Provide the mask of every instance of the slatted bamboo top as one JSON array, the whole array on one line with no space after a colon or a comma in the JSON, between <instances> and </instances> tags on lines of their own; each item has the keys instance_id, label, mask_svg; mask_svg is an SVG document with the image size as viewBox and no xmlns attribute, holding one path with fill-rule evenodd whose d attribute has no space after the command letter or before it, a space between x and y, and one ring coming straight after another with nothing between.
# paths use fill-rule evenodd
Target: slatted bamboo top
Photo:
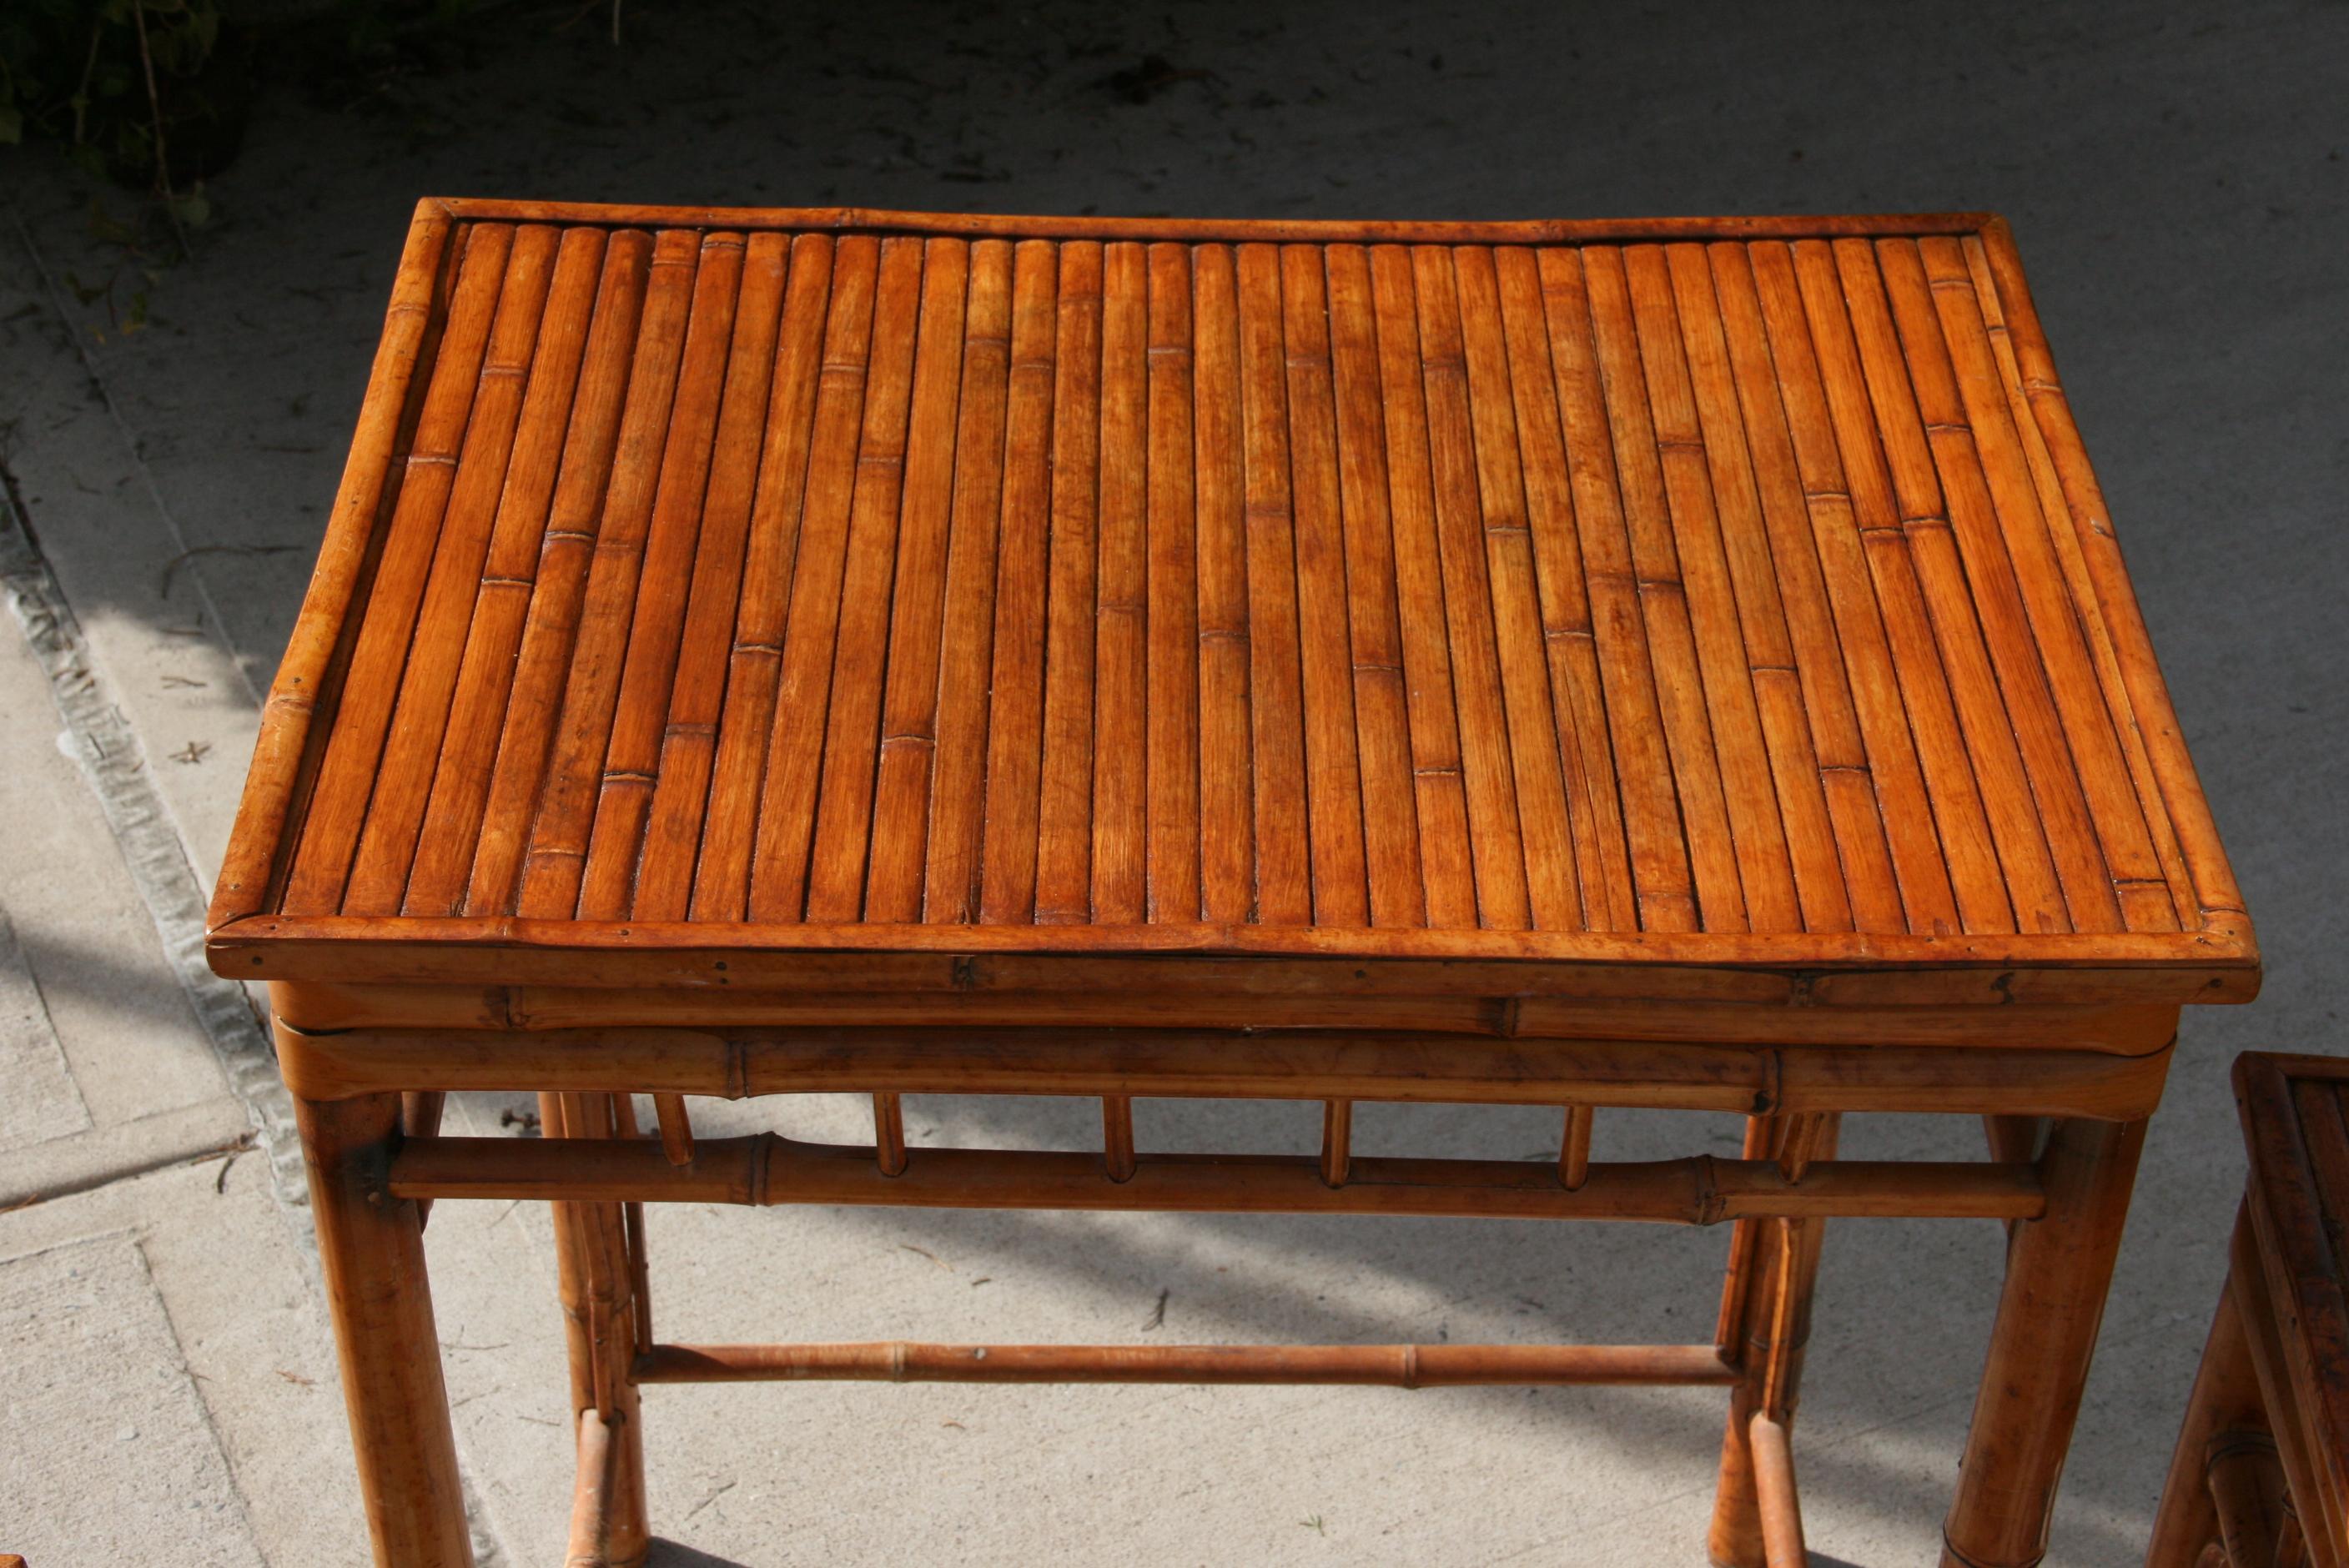
<instances>
[{"instance_id":1,"label":"slatted bamboo top","mask_svg":"<svg viewBox=\"0 0 2349 1568\"><path fill-rule=\"evenodd\" d=\"M2276 1388L2284 1404L2269 1411L2292 1453L2312 1467L2313 1493L2295 1496L2304 1527L2330 1546L2327 1562L2349 1546L2349 1059L2246 1052L2238 1058L2233 1074L2251 1164L2244 1209L2254 1243L2250 1257L2237 1253L2235 1269L2254 1273L2248 1292L2239 1276L2235 1300L2265 1301L2264 1321L2249 1321L2257 1359L2282 1367Z\"/></svg>"},{"instance_id":2,"label":"slatted bamboo top","mask_svg":"<svg viewBox=\"0 0 2349 1568\"><path fill-rule=\"evenodd\" d=\"M1423 225L998 219L427 201L419 211L317 575L275 688L213 913L215 962L251 976L293 942L843 951L1289 954L1816 965L1952 964L2195 969L2203 995L2249 989L2256 952L2003 225L1981 217Z\"/></svg>"}]
</instances>

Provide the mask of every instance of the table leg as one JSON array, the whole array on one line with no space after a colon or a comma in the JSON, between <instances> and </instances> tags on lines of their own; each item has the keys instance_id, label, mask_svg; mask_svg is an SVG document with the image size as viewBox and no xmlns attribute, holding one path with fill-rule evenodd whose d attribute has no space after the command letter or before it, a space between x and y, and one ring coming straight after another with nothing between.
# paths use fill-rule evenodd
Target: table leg
<instances>
[{"instance_id":1,"label":"table leg","mask_svg":"<svg viewBox=\"0 0 2349 1568\"><path fill-rule=\"evenodd\" d=\"M1752 1424L1757 1415L1765 1415L1783 1431L1792 1428L1811 1315L1811 1304L1824 1239L1824 1221L1739 1221L1723 1307L1720 1339L1724 1350L1736 1349L1744 1373L1733 1390L1723 1438L1713 1514L1708 1534L1708 1554L1718 1568L1764 1568L1769 1555L1754 1461ZM1780 1158L1794 1118L1749 1118L1744 1158ZM1806 1131L1809 1160L1832 1159L1836 1150L1837 1118L1821 1114Z\"/></svg>"},{"instance_id":2,"label":"table leg","mask_svg":"<svg viewBox=\"0 0 2349 1568\"><path fill-rule=\"evenodd\" d=\"M575 1491L593 1504L575 1509L565 1568L629 1568L644 1560L650 1542L637 1387L630 1378L640 1305L624 1204L557 1202L550 1204L570 1365L573 1432L581 1439ZM542 1095L542 1131L547 1137L605 1138L618 1136L621 1130L615 1097L607 1094ZM598 1420L582 1424L591 1411Z\"/></svg>"},{"instance_id":3,"label":"table leg","mask_svg":"<svg viewBox=\"0 0 2349 1568\"><path fill-rule=\"evenodd\" d=\"M2116 1123L2067 1118L2053 1125L2041 1161L2047 1207L2042 1217L2012 1227L2002 1297L1961 1466L1958 1488L1944 1526L1943 1568L2034 1568L2044 1555L2054 1498L2099 1327L2145 1132L2144 1121Z\"/></svg>"},{"instance_id":4,"label":"table leg","mask_svg":"<svg viewBox=\"0 0 2349 1568\"><path fill-rule=\"evenodd\" d=\"M400 1127L401 1097L386 1092L342 1101L296 1100L296 1115L306 1157L319 1252L328 1305L339 1345L342 1382L375 1560L381 1568L463 1568L472 1563L416 1203L390 1198L384 1182Z\"/></svg>"}]
</instances>

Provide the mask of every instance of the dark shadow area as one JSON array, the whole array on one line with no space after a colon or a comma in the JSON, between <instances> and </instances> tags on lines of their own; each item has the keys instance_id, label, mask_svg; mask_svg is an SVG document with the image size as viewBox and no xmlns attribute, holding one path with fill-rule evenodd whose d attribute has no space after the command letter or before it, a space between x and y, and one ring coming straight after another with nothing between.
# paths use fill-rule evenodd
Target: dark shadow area
<instances>
[{"instance_id":1,"label":"dark shadow area","mask_svg":"<svg viewBox=\"0 0 2349 1568\"><path fill-rule=\"evenodd\" d=\"M646 1568L756 1568L756 1565L699 1551L694 1548L663 1537L655 1537L646 1562Z\"/></svg>"}]
</instances>

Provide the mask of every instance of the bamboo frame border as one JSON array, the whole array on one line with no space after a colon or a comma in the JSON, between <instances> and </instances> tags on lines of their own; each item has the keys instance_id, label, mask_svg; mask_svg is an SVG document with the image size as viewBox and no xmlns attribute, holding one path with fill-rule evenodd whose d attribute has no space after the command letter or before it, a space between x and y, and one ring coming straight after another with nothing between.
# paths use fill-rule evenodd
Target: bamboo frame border
<instances>
[{"instance_id":1,"label":"bamboo frame border","mask_svg":"<svg viewBox=\"0 0 2349 1568\"><path fill-rule=\"evenodd\" d=\"M1364 956L1405 959L1500 958L1569 965L1814 969L1969 966L2097 971L2108 985L2126 975L2152 995L2209 1002L2249 1001L2259 990L2260 950L2161 674L2096 481L2065 400L2008 223L1992 213L1459 222L1144 219L926 214L846 207L748 209L424 198L412 217L355 436L315 573L271 693L208 918L208 954L217 970L242 978L295 977L274 958L305 942L331 944L345 970L366 948L495 947L519 975L533 953L595 953L625 984L632 952L710 948L800 954L891 951ZM1975 236L1983 244L2034 419L2057 462L2072 521L2092 562L2096 602L2121 650L2124 698L2143 736L2204 923L2178 934L2004 938L1559 933L1332 932L1270 927L847 927L326 918L297 922L262 913L289 840L321 682L328 677L376 529L451 234L474 220L1193 240L1526 243L1947 234ZM2185 977L2142 973L2187 966Z\"/></svg>"},{"instance_id":2,"label":"bamboo frame border","mask_svg":"<svg viewBox=\"0 0 2349 1568\"><path fill-rule=\"evenodd\" d=\"M421 204L458 222L572 222L610 225L1048 238L1054 240L1153 240L1197 242L1630 243L1640 241L1955 235L1978 233L1998 219L1988 211L1816 215L1795 214L1655 216L1636 218L1500 220L1248 219L932 212L850 206L775 207L585 202L495 198L427 197Z\"/></svg>"},{"instance_id":3,"label":"bamboo frame border","mask_svg":"<svg viewBox=\"0 0 2349 1568\"><path fill-rule=\"evenodd\" d=\"M693 1094L736 1099L796 1092L990 1093L1102 1097L1314 1099L1708 1109L1751 1116L1795 1111L1934 1112L2125 1120L2148 1116L2158 1104L2173 1050L2132 1055L2014 1047L1777 1047L1361 1036L1284 1032L1252 1037L1202 1034L1154 1041L1134 1031L971 1031L806 1029L802 1031L586 1030L525 1036L482 1031L373 1030L310 1035L279 1022L274 1030L281 1071L293 1092L318 1101L415 1088Z\"/></svg>"},{"instance_id":4,"label":"bamboo frame border","mask_svg":"<svg viewBox=\"0 0 2349 1568\"><path fill-rule=\"evenodd\" d=\"M314 572L283 659L263 705L262 723L206 922L212 931L264 906L292 835L288 831L308 751L317 691L328 676L380 520L380 510L398 489L392 472L422 351L431 330L436 288L457 223L443 202L420 201L409 225L354 435Z\"/></svg>"},{"instance_id":5,"label":"bamboo frame border","mask_svg":"<svg viewBox=\"0 0 2349 1568\"><path fill-rule=\"evenodd\" d=\"M2011 1004L2017 968L2042 972L2047 999L2250 1002L2260 989L2260 959L2246 919L2197 932L1930 936L1909 934L1565 933L1373 928L1352 930L1255 925L1021 926L578 921L512 917L297 917L255 914L215 920L206 942L215 970L237 979L473 980L612 986L674 977L680 960L707 970L752 955L801 959L930 955L957 961L986 956L1163 960L1291 958L1437 965L1475 961L1524 965L1529 992L1546 983L1574 995L1577 975L1605 985L1661 967L1773 974L1801 992L1817 976L1866 974L1929 1002ZM1955 971L1978 976L1968 995L1946 982ZM1805 1002L1839 1001L1841 995L1817 989ZM1905 971L1935 971L1910 983L1894 978ZM2066 991L2059 975L2077 973L2079 988Z\"/></svg>"},{"instance_id":6,"label":"bamboo frame border","mask_svg":"<svg viewBox=\"0 0 2349 1568\"><path fill-rule=\"evenodd\" d=\"M2054 457L2072 522L2092 566L2098 607L2120 647L2125 696L2153 762L2162 803L2178 838L2207 933L2227 936L2256 965L2257 949L2242 898L2179 726L2101 490L2062 387L2010 225L2002 216L1989 215L1979 231L2033 419Z\"/></svg>"}]
</instances>

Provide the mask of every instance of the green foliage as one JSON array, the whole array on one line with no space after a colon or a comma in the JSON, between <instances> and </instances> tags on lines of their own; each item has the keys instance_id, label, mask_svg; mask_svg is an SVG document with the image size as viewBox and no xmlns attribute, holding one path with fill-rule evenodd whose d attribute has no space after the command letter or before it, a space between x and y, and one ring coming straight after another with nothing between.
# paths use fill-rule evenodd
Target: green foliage
<instances>
[{"instance_id":1,"label":"green foliage","mask_svg":"<svg viewBox=\"0 0 2349 1568\"><path fill-rule=\"evenodd\" d=\"M466 51L469 26L494 0L329 0L267 23L265 34L222 13L234 0L0 0L0 148L37 141L52 144L89 177L143 193L127 222L109 217L93 200L92 235L148 266L185 253L189 233L212 216L204 181L230 163L242 141L264 74L326 108L398 112L402 83L440 70ZM133 331L144 314L137 300L117 324ZM610 3L616 30L618 0L586 0L591 8ZM111 313L117 304L110 285L100 291Z\"/></svg>"},{"instance_id":2,"label":"green foliage","mask_svg":"<svg viewBox=\"0 0 2349 1568\"><path fill-rule=\"evenodd\" d=\"M16 143L34 136L63 141L92 171L154 170L161 138L166 143L175 110L203 109L202 88L220 54L222 18L217 0L14 0L0 11L0 142Z\"/></svg>"}]
</instances>

